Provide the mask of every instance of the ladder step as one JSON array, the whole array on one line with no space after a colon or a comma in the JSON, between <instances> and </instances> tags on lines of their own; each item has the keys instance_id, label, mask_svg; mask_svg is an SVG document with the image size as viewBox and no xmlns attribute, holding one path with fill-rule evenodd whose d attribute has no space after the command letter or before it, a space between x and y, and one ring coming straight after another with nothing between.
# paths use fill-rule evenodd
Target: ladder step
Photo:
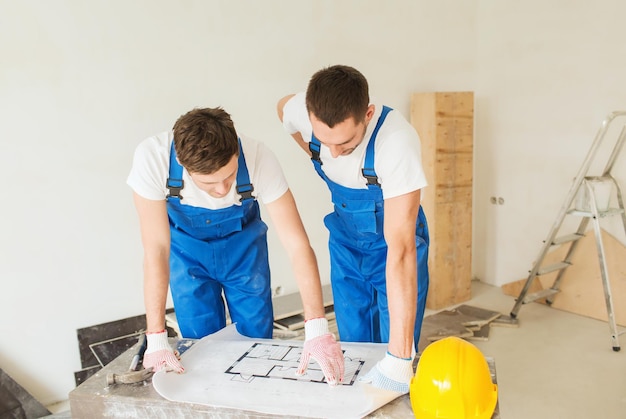
<instances>
[{"instance_id":1,"label":"ladder step","mask_svg":"<svg viewBox=\"0 0 626 419\"><path fill-rule=\"evenodd\" d=\"M610 208L605 211L599 211L598 215L601 218L609 217L622 214L624 210L620 208ZM566 214L582 217L592 218L594 216L592 212L588 211L581 211L576 209L572 209L566 212L568 213Z\"/></svg>"},{"instance_id":2,"label":"ladder step","mask_svg":"<svg viewBox=\"0 0 626 419\"><path fill-rule=\"evenodd\" d=\"M530 294L528 294L523 300L524 304L532 302L542 298L548 297L558 293L561 290L552 289L550 288Z\"/></svg>"},{"instance_id":3,"label":"ladder step","mask_svg":"<svg viewBox=\"0 0 626 419\"><path fill-rule=\"evenodd\" d=\"M552 241L552 245L557 245L565 243L572 242L576 241L585 236L582 234L573 233L568 235L563 236L556 238Z\"/></svg>"},{"instance_id":4,"label":"ladder step","mask_svg":"<svg viewBox=\"0 0 626 419\"><path fill-rule=\"evenodd\" d=\"M567 267L571 266L571 263L563 262L553 264L549 265L537 271L537 275L544 275L544 274L556 271L567 268Z\"/></svg>"}]
</instances>

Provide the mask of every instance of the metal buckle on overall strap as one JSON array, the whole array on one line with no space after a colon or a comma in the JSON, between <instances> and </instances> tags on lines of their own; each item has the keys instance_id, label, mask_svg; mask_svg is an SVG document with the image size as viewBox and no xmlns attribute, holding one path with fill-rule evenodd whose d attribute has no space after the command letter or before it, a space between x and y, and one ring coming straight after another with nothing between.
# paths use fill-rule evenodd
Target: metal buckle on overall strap
<instances>
[{"instance_id":1,"label":"metal buckle on overall strap","mask_svg":"<svg viewBox=\"0 0 626 419\"><path fill-rule=\"evenodd\" d=\"M316 144L312 142L309 142L309 149L311 153L311 160L317 162L321 165L323 164L320 158L320 150L321 148L320 144Z\"/></svg>"},{"instance_id":2,"label":"metal buckle on overall strap","mask_svg":"<svg viewBox=\"0 0 626 419\"><path fill-rule=\"evenodd\" d=\"M251 184L245 184L243 185L237 185L237 193L241 196L240 198L240 202L243 202L244 200L253 198L252 193L254 190L254 186Z\"/></svg>"},{"instance_id":3,"label":"metal buckle on overall strap","mask_svg":"<svg viewBox=\"0 0 626 419\"><path fill-rule=\"evenodd\" d=\"M174 179L169 178L168 177L166 186L169 190L169 192L166 198L170 198L173 197L177 198L182 199L182 195L180 193L181 191L184 187L184 180Z\"/></svg>"},{"instance_id":4,"label":"metal buckle on overall strap","mask_svg":"<svg viewBox=\"0 0 626 419\"><path fill-rule=\"evenodd\" d=\"M380 183L378 182L378 178L373 170L363 168L362 170L362 174L365 178L367 181L367 185L371 185L380 186Z\"/></svg>"}]
</instances>

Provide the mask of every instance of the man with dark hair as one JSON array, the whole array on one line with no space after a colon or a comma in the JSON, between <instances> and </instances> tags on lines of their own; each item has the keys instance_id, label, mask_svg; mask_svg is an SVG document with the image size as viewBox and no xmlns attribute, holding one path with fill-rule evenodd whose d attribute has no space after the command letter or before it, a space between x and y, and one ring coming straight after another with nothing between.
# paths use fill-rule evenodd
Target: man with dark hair
<instances>
[{"instance_id":1,"label":"man with dark hair","mask_svg":"<svg viewBox=\"0 0 626 419\"><path fill-rule=\"evenodd\" d=\"M134 201L139 217L144 254L144 295L146 310L148 344L143 363L145 367L183 372L183 367L168 342L165 327L165 308L169 284L181 334L187 338L202 338L226 326L225 303L232 321L242 335L251 337L272 338L273 320L267 240L267 225L261 220L258 200L263 203L289 256L300 291L304 309L306 338L298 374L304 374L311 356L319 363L329 384L334 385L342 380L344 361L340 346L329 331L323 305L320 279L316 259L301 221L295 202L279 165L273 153L261 143L237 133L229 114L220 108L193 109L179 118L171 131L144 140L136 149L132 168L127 182L134 192Z\"/></svg>"},{"instance_id":2,"label":"man with dark hair","mask_svg":"<svg viewBox=\"0 0 626 419\"><path fill-rule=\"evenodd\" d=\"M373 342L388 342L388 353L363 379L378 387L406 393L413 374L412 365L413 351L417 349L429 282L427 263L429 238L426 220L420 204L420 190L427 185L421 162L420 142L417 133L398 111L370 102L367 79L357 70L349 66L337 65L320 70L312 76L305 93L286 96L277 103L278 115L286 130L312 159L315 169L330 188L334 211L325 217L324 222L330 233L329 245L334 306L341 341Z\"/></svg>"}]
</instances>

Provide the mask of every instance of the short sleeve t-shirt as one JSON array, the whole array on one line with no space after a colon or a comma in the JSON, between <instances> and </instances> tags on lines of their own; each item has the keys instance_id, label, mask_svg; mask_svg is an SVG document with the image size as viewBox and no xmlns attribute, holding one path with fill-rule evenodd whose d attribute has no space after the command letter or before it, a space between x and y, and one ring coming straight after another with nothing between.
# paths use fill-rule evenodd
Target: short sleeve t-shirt
<instances>
[{"instance_id":1,"label":"short sleeve t-shirt","mask_svg":"<svg viewBox=\"0 0 626 419\"><path fill-rule=\"evenodd\" d=\"M164 200L169 192L166 183L169 176L169 164L171 144L173 140L173 133L169 131L146 139L139 144L135 151L132 167L126 183L139 195L150 200ZM288 189L288 185L281 168L274 154L262 143L246 136L240 135L242 147L251 182L254 187L253 196L265 204L270 203L281 197ZM182 192L181 204L210 209L220 209L241 204L234 183L227 195L221 198L215 198L196 186L186 169L183 167L183 174L184 188Z\"/></svg>"},{"instance_id":2,"label":"short sleeve t-shirt","mask_svg":"<svg viewBox=\"0 0 626 419\"><path fill-rule=\"evenodd\" d=\"M387 116L376 137L374 168L381 184L384 200L415 191L427 186L427 182L421 161L421 146L419 136L411 124L397 111L391 111ZM333 158L328 148L322 145L320 152L320 158L323 164L324 173L334 182L346 187L356 189L367 189L366 181L361 172L368 143L382 110L382 105L375 104L375 115L368 125L364 139L351 154ZM307 143L311 141L312 129L305 103L305 93L298 93L287 102L283 109L283 126L289 134L299 132Z\"/></svg>"}]
</instances>

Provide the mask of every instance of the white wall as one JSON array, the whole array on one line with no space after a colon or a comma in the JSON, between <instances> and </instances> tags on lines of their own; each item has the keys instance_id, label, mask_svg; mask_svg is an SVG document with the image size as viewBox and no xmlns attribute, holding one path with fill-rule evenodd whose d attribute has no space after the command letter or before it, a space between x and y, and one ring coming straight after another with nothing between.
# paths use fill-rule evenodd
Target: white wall
<instances>
[{"instance_id":1,"label":"white wall","mask_svg":"<svg viewBox=\"0 0 626 419\"><path fill-rule=\"evenodd\" d=\"M480 0L476 11L475 100L476 111L475 152L473 271L483 281L498 285L525 278L530 270L596 135L605 117L614 110L626 110L626 56L624 52L625 27L623 23L626 2L605 0L596 2L576 1L547 1L534 0L522 2ZM602 222L603 226L624 244L625 240L621 219L614 217ZM626 184L626 150L613 171L623 189ZM608 157L603 146L591 173L599 174ZM491 205L490 196L504 197L504 205ZM561 232L573 233L576 227L567 220L569 228ZM606 136L605 145L612 143L618 135Z\"/></svg>"},{"instance_id":2,"label":"white wall","mask_svg":"<svg viewBox=\"0 0 626 419\"><path fill-rule=\"evenodd\" d=\"M74 386L73 372L80 369L76 329L143 313L141 251L136 216L125 181L136 144L146 137L171 127L178 116L196 106L222 106L229 111L240 130L265 142L278 154L295 194L327 281L326 232L320 219L328 210L327 193L303 152L294 145L276 118L275 103L283 95L304 89L313 72L326 65L341 63L357 66L370 80L373 92L407 115L411 91L472 89L475 2L379 1L154 1L24 1L0 0L0 117L2 129L0 172L3 183L2 232L0 238L0 271L3 287L0 298L0 366L44 404L64 399ZM274 282L288 292L296 290L285 255L275 237L270 236Z\"/></svg>"},{"instance_id":3,"label":"white wall","mask_svg":"<svg viewBox=\"0 0 626 419\"><path fill-rule=\"evenodd\" d=\"M283 95L304 89L311 74L323 66L340 63L356 66L369 78L372 94L408 116L411 92L475 90L476 105L475 152L474 273L479 279L498 285L524 277L606 112L625 107L625 84L620 82L626 66L622 43L624 30L618 19L626 10L620 1L583 2L428 0L326 0L164 1L0 0L0 120L4 137L0 142L0 173L3 183L0 247L0 271L3 287L0 297L0 366L44 404L64 399L74 386L73 372L80 368L76 329L143 313L140 240L129 188L125 184L135 146L141 139L171 127L177 116L196 106L222 106L229 111L240 130L269 144L284 166L327 282L326 232L320 219L329 210L328 193L304 155L284 132L275 116L275 103ZM284 252L273 235L269 236L274 285L289 293L296 290ZM503 196L504 206L489 205L489 196Z\"/></svg>"}]
</instances>

